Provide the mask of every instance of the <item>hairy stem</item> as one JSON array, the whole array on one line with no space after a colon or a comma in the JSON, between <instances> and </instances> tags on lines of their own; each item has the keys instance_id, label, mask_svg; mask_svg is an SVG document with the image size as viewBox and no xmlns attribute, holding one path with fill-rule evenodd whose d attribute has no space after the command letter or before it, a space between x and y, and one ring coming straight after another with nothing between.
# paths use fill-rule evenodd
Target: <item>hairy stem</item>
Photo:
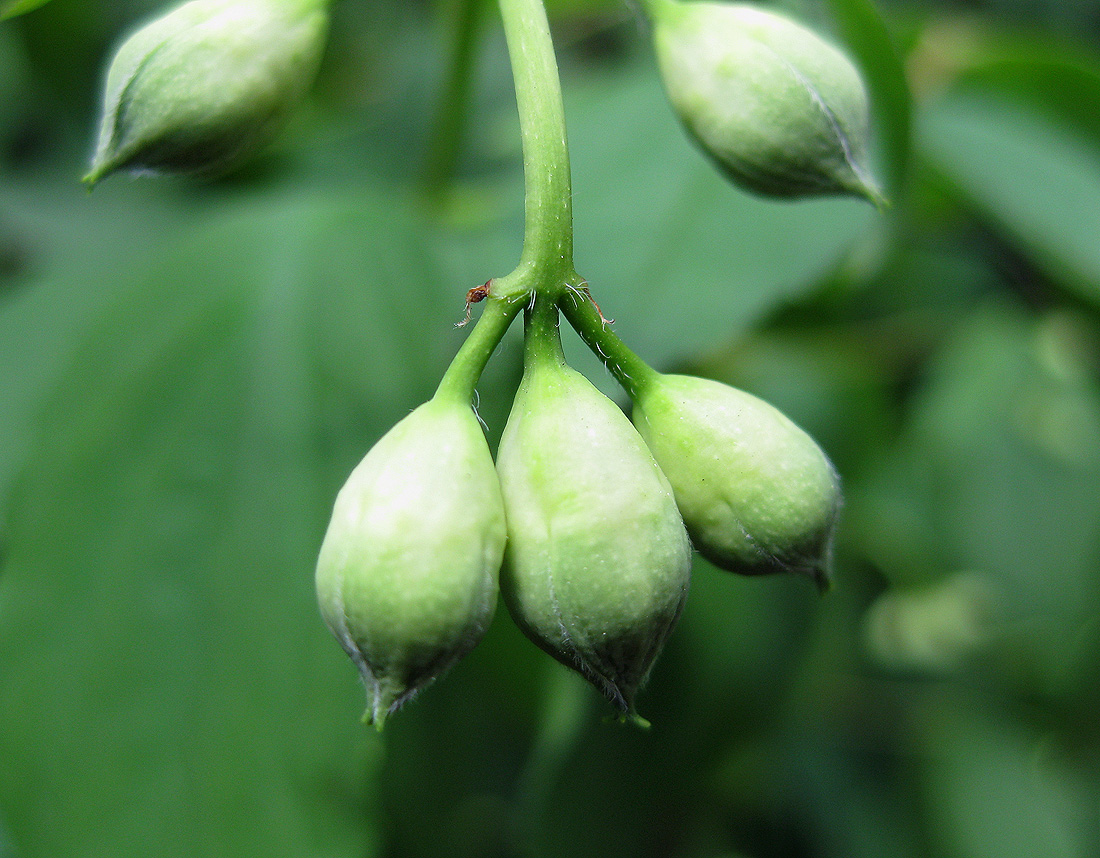
<instances>
[{"instance_id":1,"label":"hairy stem","mask_svg":"<svg viewBox=\"0 0 1100 858\"><path fill-rule=\"evenodd\" d=\"M659 375L639 357L616 335L584 288L576 285L564 294L560 301L560 308L570 323L593 352L598 356L618 382L632 398L636 398L645 385Z\"/></svg>"},{"instance_id":2,"label":"hairy stem","mask_svg":"<svg viewBox=\"0 0 1100 858\"><path fill-rule=\"evenodd\" d=\"M562 367L566 363L559 333L559 311L553 299L537 294L534 304L525 314L524 331L524 367Z\"/></svg>"},{"instance_id":3,"label":"hairy stem","mask_svg":"<svg viewBox=\"0 0 1100 858\"><path fill-rule=\"evenodd\" d=\"M434 399L452 398L467 403L472 400L476 385L487 363L510 325L523 306L523 301L490 295L480 318L464 342L442 378L435 394Z\"/></svg>"}]
</instances>

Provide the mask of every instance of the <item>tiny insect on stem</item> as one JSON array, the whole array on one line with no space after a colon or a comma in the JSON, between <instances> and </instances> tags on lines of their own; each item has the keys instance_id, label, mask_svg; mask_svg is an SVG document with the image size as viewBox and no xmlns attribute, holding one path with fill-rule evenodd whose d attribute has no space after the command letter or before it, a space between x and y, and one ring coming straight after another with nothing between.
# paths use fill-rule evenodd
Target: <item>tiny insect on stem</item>
<instances>
[{"instance_id":1,"label":"tiny insect on stem","mask_svg":"<svg viewBox=\"0 0 1100 858\"><path fill-rule=\"evenodd\" d=\"M470 322L471 316L471 306L484 300L489 296L492 282L492 279L486 281L483 285L471 288L466 294L465 315L461 323L456 323L455 327L464 327Z\"/></svg>"}]
</instances>

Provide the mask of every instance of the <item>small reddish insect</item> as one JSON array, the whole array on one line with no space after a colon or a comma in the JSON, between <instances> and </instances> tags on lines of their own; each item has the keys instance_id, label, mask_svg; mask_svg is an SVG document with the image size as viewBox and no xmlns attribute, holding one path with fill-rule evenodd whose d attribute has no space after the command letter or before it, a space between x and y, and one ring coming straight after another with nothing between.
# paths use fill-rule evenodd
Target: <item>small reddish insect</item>
<instances>
[{"instance_id":1,"label":"small reddish insect","mask_svg":"<svg viewBox=\"0 0 1100 858\"><path fill-rule=\"evenodd\" d=\"M469 323L471 316L471 306L484 300L489 296L492 280L491 278L482 285L471 288L467 293L464 319L461 323L456 323L456 327L463 327Z\"/></svg>"}]
</instances>

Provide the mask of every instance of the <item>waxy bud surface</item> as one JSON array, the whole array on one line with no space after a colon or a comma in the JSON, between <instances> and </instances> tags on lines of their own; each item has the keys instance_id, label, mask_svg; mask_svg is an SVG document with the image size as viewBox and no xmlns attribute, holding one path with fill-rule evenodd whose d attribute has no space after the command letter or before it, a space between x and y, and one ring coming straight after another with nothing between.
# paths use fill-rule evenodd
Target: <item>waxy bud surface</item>
<instances>
[{"instance_id":1,"label":"waxy bud surface","mask_svg":"<svg viewBox=\"0 0 1100 858\"><path fill-rule=\"evenodd\" d=\"M277 134L313 79L323 51L329 18L323 0L190 0L141 28L121 45L108 71L100 132L92 167L84 182L91 185L109 173L123 169L138 172L174 172L214 175L235 167Z\"/></svg>"},{"instance_id":2,"label":"waxy bud surface","mask_svg":"<svg viewBox=\"0 0 1100 858\"><path fill-rule=\"evenodd\" d=\"M659 375L642 387L635 400L633 421L671 483L681 513L696 549L719 568L748 575L788 572L808 574L822 587L828 582L832 538L841 503L839 481L833 466L813 439L773 406L740 390L712 380L678 375Z\"/></svg>"},{"instance_id":3,"label":"waxy bud surface","mask_svg":"<svg viewBox=\"0 0 1100 858\"><path fill-rule=\"evenodd\" d=\"M528 364L499 448L498 465L508 518L509 538L501 581L502 594L515 621L535 643L564 664L582 673L628 717L634 717L634 697L680 614L687 593L691 561L691 548L668 483L625 414L578 373L563 364L541 361Z\"/></svg>"},{"instance_id":4,"label":"waxy bud surface","mask_svg":"<svg viewBox=\"0 0 1100 858\"><path fill-rule=\"evenodd\" d=\"M362 673L369 698L365 720L377 724L472 649L484 634L495 610L498 578L506 537L504 511L497 474L480 425L468 405L431 400L411 413L382 438L355 469L338 495L319 558L315 583L324 620Z\"/></svg>"},{"instance_id":5,"label":"waxy bud surface","mask_svg":"<svg viewBox=\"0 0 1100 858\"><path fill-rule=\"evenodd\" d=\"M696 2L682 3L669 0L653 4L655 46L667 96L689 132L736 183L753 192L782 197L848 193L883 202L864 165L868 125L868 101L859 73L844 55L813 32L778 13L739 3Z\"/></svg>"}]
</instances>

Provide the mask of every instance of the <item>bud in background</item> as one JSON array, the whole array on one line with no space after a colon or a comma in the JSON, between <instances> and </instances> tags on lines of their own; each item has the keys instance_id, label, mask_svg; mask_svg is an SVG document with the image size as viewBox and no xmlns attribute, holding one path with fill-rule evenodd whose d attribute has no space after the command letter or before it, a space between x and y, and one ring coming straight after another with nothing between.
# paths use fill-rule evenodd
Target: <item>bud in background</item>
<instances>
[{"instance_id":1,"label":"bud in background","mask_svg":"<svg viewBox=\"0 0 1100 858\"><path fill-rule=\"evenodd\" d=\"M365 720L381 728L385 718L470 651L482 638L495 611L498 578L506 537L504 511L496 471L482 429L469 405L435 399L419 407L388 432L356 467L338 496L319 557L316 578L319 603L324 620L361 672L369 697Z\"/></svg>"},{"instance_id":2,"label":"bud in background","mask_svg":"<svg viewBox=\"0 0 1100 858\"><path fill-rule=\"evenodd\" d=\"M141 28L123 43L112 62L107 79L102 122L92 168L84 180L90 187L107 174L120 170L218 175L240 164L276 135L314 78L323 50L328 23L327 0L191 0Z\"/></svg>"},{"instance_id":3,"label":"bud in background","mask_svg":"<svg viewBox=\"0 0 1100 858\"><path fill-rule=\"evenodd\" d=\"M1003 632L1002 595L991 576L971 571L952 574L934 583L923 586L886 590L869 608L864 618L864 643L871 656L884 668L930 675L946 675L963 668L985 653Z\"/></svg>"},{"instance_id":4,"label":"bud in background","mask_svg":"<svg viewBox=\"0 0 1100 858\"><path fill-rule=\"evenodd\" d=\"M744 4L650 0L647 5L653 20L655 45L664 84L672 105L690 133L736 183L751 191L778 198L851 193L881 205L884 201L864 166L868 121L867 97L859 73L845 56L808 29L779 14Z\"/></svg>"},{"instance_id":5,"label":"bud in background","mask_svg":"<svg viewBox=\"0 0 1100 858\"><path fill-rule=\"evenodd\" d=\"M788 572L808 574L823 588L828 582L832 537L841 502L839 482L831 463L813 439L769 403L717 381L687 376L654 374L635 395L634 422L672 486L681 513L696 550L721 569L748 575Z\"/></svg>"}]
</instances>

